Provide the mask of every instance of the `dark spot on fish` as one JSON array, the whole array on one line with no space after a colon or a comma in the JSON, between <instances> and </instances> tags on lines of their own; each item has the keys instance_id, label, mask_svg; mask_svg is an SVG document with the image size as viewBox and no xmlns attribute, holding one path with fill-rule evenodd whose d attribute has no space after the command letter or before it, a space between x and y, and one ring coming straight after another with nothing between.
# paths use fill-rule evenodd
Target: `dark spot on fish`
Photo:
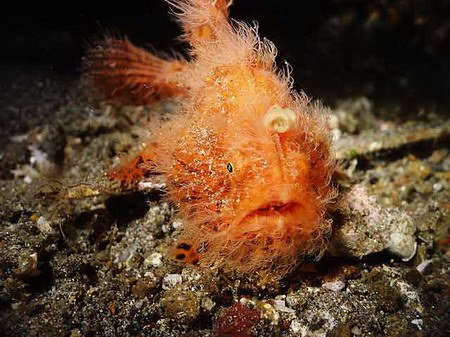
<instances>
[{"instance_id":1,"label":"dark spot on fish","mask_svg":"<svg viewBox=\"0 0 450 337\"><path fill-rule=\"evenodd\" d=\"M186 257L187 256L183 253L179 254L178 254L174 257L178 260L184 260Z\"/></svg>"},{"instance_id":2,"label":"dark spot on fish","mask_svg":"<svg viewBox=\"0 0 450 337\"><path fill-rule=\"evenodd\" d=\"M178 250L179 249L186 250L186 251L191 249L191 245L190 245L186 243L181 243L177 245Z\"/></svg>"}]
</instances>

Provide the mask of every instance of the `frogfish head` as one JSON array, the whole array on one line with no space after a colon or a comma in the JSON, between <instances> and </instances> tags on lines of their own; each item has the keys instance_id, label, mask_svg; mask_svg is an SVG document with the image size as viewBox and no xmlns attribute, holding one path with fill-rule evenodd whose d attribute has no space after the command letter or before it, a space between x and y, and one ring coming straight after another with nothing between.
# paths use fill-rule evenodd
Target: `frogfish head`
<instances>
[{"instance_id":1,"label":"frogfish head","mask_svg":"<svg viewBox=\"0 0 450 337\"><path fill-rule=\"evenodd\" d=\"M293 103L291 107L274 104L259 112L249 111L247 119L244 113L239 114L239 121L219 117L208 120L208 125L193 126L184 138L189 152L179 151L175 181L181 182L176 189L181 208L189 222L182 234L182 240L192 242L200 256L200 264L208 266L218 263L225 269L249 272L256 270L271 270L284 273L295 265L300 256L319 251L323 248L327 233L330 229L330 222L324 219L324 213L334 193L330 180L334 165L331 155L328 137L323 135L323 123L314 111L301 111L305 106Z\"/></svg>"}]
</instances>

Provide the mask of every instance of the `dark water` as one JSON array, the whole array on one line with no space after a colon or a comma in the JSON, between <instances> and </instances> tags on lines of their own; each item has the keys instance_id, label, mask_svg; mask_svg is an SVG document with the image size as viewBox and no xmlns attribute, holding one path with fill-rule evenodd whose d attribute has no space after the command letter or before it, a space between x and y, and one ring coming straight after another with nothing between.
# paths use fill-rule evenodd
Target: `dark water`
<instances>
[{"instance_id":1,"label":"dark water","mask_svg":"<svg viewBox=\"0 0 450 337\"><path fill-rule=\"evenodd\" d=\"M309 95L332 102L336 98L363 95L376 101L397 103L411 112L418 105L435 104L439 106L447 105L450 88L450 2L443 0L428 1L424 0L361 1L329 0L303 2L291 1L236 1L231 8L231 17L248 22L259 21L261 34L274 41L279 50L279 61L286 60L293 66L296 87L304 89ZM75 77L79 75L82 55L87 45L107 34L126 36L139 45L148 45L162 51L183 51L183 44L174 41L180 30L168 13L168 5L162 0L132 0L125 2L101 1L71 1L58 3L15 1L3 5L1 38L2 54L0 68L4 77L3 86L13 80L17 73L26 73L39 68L50 75L69 75Z\"/></svg>"}]
</instances>

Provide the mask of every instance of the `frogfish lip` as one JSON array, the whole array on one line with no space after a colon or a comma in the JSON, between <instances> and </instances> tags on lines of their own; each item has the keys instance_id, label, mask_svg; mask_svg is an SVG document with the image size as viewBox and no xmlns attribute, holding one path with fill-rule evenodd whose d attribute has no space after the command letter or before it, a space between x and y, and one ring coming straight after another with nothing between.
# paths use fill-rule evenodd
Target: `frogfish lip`
<instances>
[{"instance_id":1,"label":"frogfish lip","mask_svg":"<svg viewBox=\"0 0 450 337\"><path fill-rule=\"evenodd\" d=\"M284 202L276 200L261 204L260 206L252 210L245 215L240 222L244 222L253 218L283 217L292 215L298 212L301 208L301 204L297 202L293 201Z\"/></svg>"}]
</instances>

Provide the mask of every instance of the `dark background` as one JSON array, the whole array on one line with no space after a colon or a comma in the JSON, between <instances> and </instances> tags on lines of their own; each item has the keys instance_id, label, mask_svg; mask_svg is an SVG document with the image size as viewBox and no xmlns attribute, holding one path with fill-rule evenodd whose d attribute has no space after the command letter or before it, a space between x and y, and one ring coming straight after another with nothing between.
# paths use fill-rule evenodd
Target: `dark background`
<instances>
[{"instance_id":1,"label":"dark background","mask_svg":"<svg viewBox=\"0 0 450 337\"><path fill-rule=\"evenodd\" d=\"M278 61L287 60L294 68L295 87L304 89L308 94L331 103L337 98L364 95L378 103L387 104L400 104L404 110L416 110L429 105L441 107L450 104L450 0L373 1L340 0L289 1L271 0L264 1L236 0L231 9L231 18L250 22L254 20L259 22L261 34L274 42L279 51ZM168 12L169 6L162 0L92 1L31 2L12 1L2 5L1 14L1 58L0 67L3 86L13 82L19 73L31 73L37 69L50 77L59 76L80 77L82 53L91 44L106 34L125 36L138 45L147 46L164 51L183 51L184 45L175 40L180 31Z\"/></svg>"}]
</instances>

